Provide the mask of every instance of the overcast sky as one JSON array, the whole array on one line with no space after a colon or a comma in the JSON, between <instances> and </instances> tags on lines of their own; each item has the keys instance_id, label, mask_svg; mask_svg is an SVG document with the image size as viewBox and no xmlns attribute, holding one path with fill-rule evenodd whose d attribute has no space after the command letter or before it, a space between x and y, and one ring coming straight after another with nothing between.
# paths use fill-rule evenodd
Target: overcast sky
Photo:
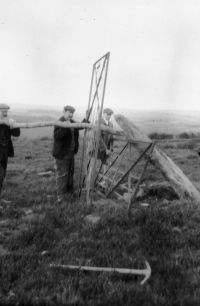
<instances>
[{"instance_id":1,"label":"overcast sky","mask_svg":"<svg viewBox=\"0 0 200 306\"><path fill-rule=\"evenodd\" d=\"M134 109L183 109L200 110L200 1L185 0L25 0L0 0L0 102L5 102L11 104L29 104L61 108L68 103L78 107L87 107L92 68L93 63L106 52L110 52L110 60L105 98L105 105L113 108L121 106Z\"/></svg>"}]
</instances>

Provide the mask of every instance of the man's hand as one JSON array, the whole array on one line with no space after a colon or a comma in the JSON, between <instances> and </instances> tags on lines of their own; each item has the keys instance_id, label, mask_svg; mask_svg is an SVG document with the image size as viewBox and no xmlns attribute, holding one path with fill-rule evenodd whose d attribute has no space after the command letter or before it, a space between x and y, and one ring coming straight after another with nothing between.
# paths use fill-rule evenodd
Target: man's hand
<instances>
[{"instance_id":1,"label":"man's hand","mask_svg":"<svg viewBox=\"0 0 200 306\"><path fill-rule=\"evenodd\" d=\"M82 121L82 123L89 123L91 122L87 119L85 117Z\"/></svg>"}]
</instances>

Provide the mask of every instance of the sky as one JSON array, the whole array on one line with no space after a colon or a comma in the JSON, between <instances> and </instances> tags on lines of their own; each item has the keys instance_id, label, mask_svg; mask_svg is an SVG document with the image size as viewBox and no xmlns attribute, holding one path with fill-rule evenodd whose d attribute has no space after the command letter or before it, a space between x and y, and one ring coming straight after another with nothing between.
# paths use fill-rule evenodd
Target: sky
<instances>
[{"instance_id":1,"label":"sky","mask_svg":"<svg viewBox=\"0 0 200 306\"><path fill-rule=\"evenodd\" d=\"M73 105L77 108L87 108L93 62L109 51L110 57L104 105L114 109L120 107L128 109L145 110L175 109L180 110L200 110L200 0L186 0L43 0L0 0L0 102L9 104L15 107L21 105L30 105L60 109L67 104Z\"/></svg>"}]
</instances>

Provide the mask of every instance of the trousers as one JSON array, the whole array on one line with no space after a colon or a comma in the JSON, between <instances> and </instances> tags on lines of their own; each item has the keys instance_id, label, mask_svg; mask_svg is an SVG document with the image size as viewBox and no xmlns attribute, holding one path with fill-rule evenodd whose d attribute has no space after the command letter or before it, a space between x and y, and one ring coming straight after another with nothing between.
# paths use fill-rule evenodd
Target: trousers
<instances>
[{"instance_id":1,"label":"trousers","mask_svg":"<svg viewBox=\"0 0 200 306\"><path fill-rule=\"evenodd\" d=\"M73 193L74 181L73 183L74 169L74 155L68 155L61 159L55 159L56 180L58 198L62 198L66 193Z\"/></svg>"},{"instance_id":2,"label":"trousers","mask_svg":"<svg viewBox=\"0 0 200 306\"><path fill-rule=\"evenodd\" d=\"M2 186L3 188L3 184L4 178L5 180L7 166L8 158L7 153L2 150L0 150L0 194L1 196Z\"/></svg>"}]
</instances>

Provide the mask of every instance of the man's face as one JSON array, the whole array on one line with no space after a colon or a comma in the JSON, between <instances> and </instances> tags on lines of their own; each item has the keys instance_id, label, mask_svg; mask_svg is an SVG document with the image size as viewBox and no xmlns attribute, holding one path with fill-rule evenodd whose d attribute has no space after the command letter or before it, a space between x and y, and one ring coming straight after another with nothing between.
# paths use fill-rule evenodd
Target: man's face
<instances>
[{"instance_id":1,"label":"man's face","mask_svg":"<svg viewBox=\"0 0 200 306\"><path fill-rule=\"evenodd\" d=\"M1 118L6 118L8 114L8 110L6 109L2 109L0 112Z\"/></svg>"},{"instance_id":2,"label":"man's face","mask_svg":"<svg viewBox=\"0 0 200 306\"><path fill-rule=\"evenodd\" d=\"M69 111L64 111L64 116L65 120L69 120L73 118L73 112L72 112L68 110Z\"/></svg>"},{"instance_id":3,"label":"man's face","mask_svg":"<svg viewBox=\"0 0 200 306\"><path fill-rule=\"evenodd\" d=\"M110 114L105 113L104 116L105 120L110 121L112 115Z\"/></svg>"}]
</instances>

